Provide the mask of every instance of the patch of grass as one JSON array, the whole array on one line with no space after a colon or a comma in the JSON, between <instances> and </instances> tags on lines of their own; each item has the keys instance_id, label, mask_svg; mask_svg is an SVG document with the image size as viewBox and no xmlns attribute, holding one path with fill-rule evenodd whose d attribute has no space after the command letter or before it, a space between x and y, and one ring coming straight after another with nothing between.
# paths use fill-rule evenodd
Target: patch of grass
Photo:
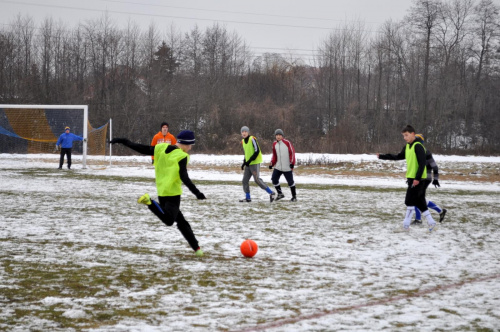
<instances>
[{"instance_id":1,"label":"patch of grass","mask_svg":"<svg viewBox=\"0 0 500 332\"><path fill-rule=\"evenodd\" d=\"M455 315L460 316L458 312L457 311L444 308L441 308L440 311L442 311L448 314L452 314Z\"/></svg>"},{"instance_id":2,"label":"patch of grass","mask_svg":"<svg viewBox=\"0 0 500 332\"><path fill-rule=\"evenodd\" d=\"M412 297L419 293L419 289L398 289L394 290L390 290L386 293L389 298L399 296Z\"/></svg>"},{"instance_id":3,"label":"patch of grass","mask_svg":"<svg viewBox=\"0 0 500 332\"><path fill-rule=\"evenodd\" d=\"M197 315L199 313L200 309L198 307L192 306L187 306L183 308L185 315Z\"/></svg>"},{"instance_id":4,"label":"patch of grass","mask_svg":"<svg viewBox=\"0 0 500 332\"><path fill-rule=\"evenodd\" d=\"M241 299L241 295L227 294L224 293L219 296L222 298L227 298L234 301L237 301Z\"/></svg>"},{"instance_id":5,"label":"patch of grass","mask_svg":"<svg viewBox=\"0 0 500 332\"><path fill-rule=\"evenodd\" d=\"M396 328L401 329L408 327L415 327L417 326L413 323L394 322L393 322L390 324Z\"/></svg>"}]
</instances>

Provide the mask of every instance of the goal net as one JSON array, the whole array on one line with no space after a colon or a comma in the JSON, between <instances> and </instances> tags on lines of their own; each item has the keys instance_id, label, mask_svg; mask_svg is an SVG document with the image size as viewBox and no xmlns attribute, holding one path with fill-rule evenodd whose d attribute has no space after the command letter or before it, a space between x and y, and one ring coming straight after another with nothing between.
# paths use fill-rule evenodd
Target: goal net
<instances>
[{"instance_id":1,"label":"goal net","mask_svg":"<svg viewBox=\"0 0 500 332\"><path fill-rule=\"evenodd\" d=\"M66 126L70 127L73 134L87 138L86 142L75 142L73 146L73 152L82 155L82 166L86 168L87 155L106 155L106 139L109 122L98 128L93 128L88 120L88 105L0 105L0 153L53 153L57 141Z\"/></svg>"}]
</instances>

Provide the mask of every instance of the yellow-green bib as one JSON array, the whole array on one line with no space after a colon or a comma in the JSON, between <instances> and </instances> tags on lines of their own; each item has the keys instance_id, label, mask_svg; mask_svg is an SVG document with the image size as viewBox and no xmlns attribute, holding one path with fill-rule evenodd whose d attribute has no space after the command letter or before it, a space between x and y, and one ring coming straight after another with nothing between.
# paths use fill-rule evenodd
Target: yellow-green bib
<instances>
[{"instance_id":1,"label":"yellow-green bib","mask_svg":"<svg viewBox=\"0 0 500 332\"><path fill-rule=\"evenodd\" d=\"M245 155L245 161L248 161L252 156L255 152L255 150L253 146L252 139L254 139L256 143L259 148L259 153L256 159L251 162L250 165L259 164L263 162L262 153L260 147L255 137L254 136L250 136L248 140L248 143L245 143L245 139L242 140L242 143Z\"/></svg>"},{"instance_id":2,"label":"yellow-green bib","mask_svg":"<svg viewBox=\"0 0 500 332\"><path fill-rule=\"evenodd\" d=\"M410 148L410 144L407 144L406 147L405 153L405 157L407 164L407 169L406 178L416 179L415 178L415 177L419 167L417 157L415 151L415 146L418 144L423 146L425 152L425 147L419 142L415 142L413 143ZM421 179L426 179L427 177L427 171L425 166L423 171Z\"/></svg>"},{"instance_id":3,"label":"yellow-green bib","mask_svg":"<svg viewBox=\"0 0 500 332\"><path fill-rule=\"evenodd\" d=\"M162 143L156 145L154 154L155 160L154 166L155 166L156 183L158 194L158 196L178 196L182 194L182 183L179 172L179 161L187 157L187 161L189 164L189 155L181 149L176 149L165 155L165 151L170 144Z\"/></svg>"}]
</instances>

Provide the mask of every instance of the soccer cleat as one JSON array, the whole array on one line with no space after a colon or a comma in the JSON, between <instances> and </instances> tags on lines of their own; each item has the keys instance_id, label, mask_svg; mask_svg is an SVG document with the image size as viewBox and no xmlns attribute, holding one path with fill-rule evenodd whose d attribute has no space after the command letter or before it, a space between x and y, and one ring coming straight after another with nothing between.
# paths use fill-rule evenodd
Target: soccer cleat
<instances>
[{"instance_id":1,"label":"soccer cleat","mask_svg":"<svg viewBox=\"0 0 500 332\"><path fill-rule=\"evenodd\" d=\"M441 213L438 215L440 216L439 221L440 223L444 220L447 210L443 208Z\"/></svg>"},{"instance_id":2,"label":"soccer cleat","mask_svg":"<svg viewBox=\"0 0 500 332\"><path fill-rule=\"evenodd\" d=\"M201 257L205 254L203 252L200 248L196 250L195 254L197 257Z\"/></svg>"},{"instance_id":3,"label":"soccer cleat","mask_svg":"<svg viewBox=\"0 0 500 332\"><path fill-rule=\"evenodd\" d=\"M432 224L429 224L429 232L432 232L436 230L438 228L436 227L437 225L435 222L434 224L430 225Z\"/></svg>"},{"instance_id":4,"label":"soccer cleat","mask_svg":"<svg viewBox=\"0 0 500 332\"><path fill-rule=\"evenodd\" d=\"M422 225L422 221L417 219L415 219L410 225L416 226L420 226Z\"/></svg>"},{"instance_id":5,"label":"soccer cleat","mask_svg":"<svg viewBox=\"0 0 500 332\"><path fill-rule=\"evenodd\" d=\"M293 202L296 202L297 200L297 198L295 196L291 198L292 203Z\"/></svg>"},{"instance_id":6,"label":"soccer cleat","mask_svg":"<svg viewBox=\"0 0 500 332\"><path fill-rule=\"evenodd\" d=\"M276 198L276 202L277 201L285 197L284 194L280 193L278 193Z\"/></svg>"},{"instance_id":7,"label":"soccer cleat","mask_svg":"<svg viewBox=\"0 0 500 332\"><path fill-rule=\"evenodd\" d=\"M137 202L140 204L151 205L151 200L149 194L145 193L147 194L145 194L138 199Z\"/></svg>"},{"instance_id":8,"label":"soccer cleat","mask_svg":"<svg viewBox=\"0 0 500 332\"><path fill-rule=\"evenodd\" d=\"M274 193L274 192L270 194L270 202L272 203L275 199L276 193Z\"/></svg>"},{"instance_id":9,"label":"soccer cleat","mask_svg":"<svg viewBox=\"0 0 500 332\"><path fill-rule=\"evenodd\" d=\"M59 170L62 170L62 167L58 167Z\"/></svg>"},{"instance_id":10,"label":"soccer cleat","mask_svg":"<svg viewBox=\"0 0 500 332\"><path fill-rule=\"evenodd\" d=\"M239 202L251 202L251 199L243 198L244 199L240 199Z\"/></svg>"}]
</instances>

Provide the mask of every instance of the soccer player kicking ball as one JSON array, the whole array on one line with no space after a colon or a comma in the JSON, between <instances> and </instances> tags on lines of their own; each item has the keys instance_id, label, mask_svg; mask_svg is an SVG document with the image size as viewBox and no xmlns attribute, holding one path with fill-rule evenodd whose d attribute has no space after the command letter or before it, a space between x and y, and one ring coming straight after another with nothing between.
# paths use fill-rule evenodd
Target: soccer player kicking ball
<instances>
[{"instance_id":1,"label":"soccer player kicking ball","mask_svg":"<svg viewBox=\"0 0 500 332\"><path fill-rule=\"evenodd\" d=\"M206 199L205 195L199 191L189 178L187 171L187 165L189 161L189 157L188 153L195 142L195 137L193 131L185 130L179 133L177 137L177 145L171 145L163 143L154 146L144 145L132 142L125 138L116 138L111 141L110 144L120 143L144 155L150 155L155 157L155 174L159 203L151 199L147 193L142 196L138 199L138 203L147 205L150 211L156 215L166 226L172 226L175 221L179 230L195 252L196 256L203 257L203 252L200 248L197 240L188 222L184 217L180 209L180 205L182 190L181 184L184 183L195 196L199 199Z\"/></svg>"},{"instance_id":2,"label":"soccer player kicking ball","mask_svg":"<svg viewBox=\"0 0 500 332\"><path fill-rule=\"evenodd\" d=\"M390 160L399 160L406 159L407 167L406 177L408 186L406 194L405 203L407 207L406 215L403 224L404 230L409 230L413 214L416 206L422 212L422 216L426 217L430 232L435 228L436 224L427 207L425 196L425 179L427 178L426 161L426 150L422 143L416 139L415 129L408 124L402 131L403 138L407 143L399 154L377 154L379 159Z\"/></svg>"}]
</instances>

